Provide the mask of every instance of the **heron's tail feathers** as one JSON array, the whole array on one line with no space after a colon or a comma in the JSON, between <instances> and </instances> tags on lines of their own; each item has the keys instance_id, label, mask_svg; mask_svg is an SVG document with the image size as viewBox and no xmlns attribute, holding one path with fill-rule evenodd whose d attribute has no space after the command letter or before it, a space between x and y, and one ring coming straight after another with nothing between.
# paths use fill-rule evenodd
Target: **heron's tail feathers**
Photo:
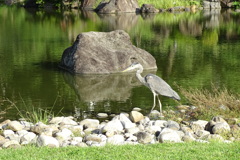
<instances>
[{"instance_id":1,"label":"heron's tail feathers","mask_svg":"<svg viewBox=\"0 0 240 160\"><path fill-rule=\"evenodd\" d=\"M174 91L173 92L173 96L170 98L172 98L179 101L181 100L180 96Z\"/></svg>"}]
</instances>

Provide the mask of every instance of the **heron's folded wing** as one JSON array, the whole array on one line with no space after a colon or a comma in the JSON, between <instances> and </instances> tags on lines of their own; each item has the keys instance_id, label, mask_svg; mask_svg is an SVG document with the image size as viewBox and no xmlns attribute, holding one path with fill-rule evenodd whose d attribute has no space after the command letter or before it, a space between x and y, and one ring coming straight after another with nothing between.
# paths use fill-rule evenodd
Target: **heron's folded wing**
<instances>
[{"instance_id":1,"label":"heron's folded wing","mask_svg":"<svg viewBox=\"0 0 240 160\"><path fill-rule=\"evenodd\" d=\"M145 80L148 85L150 89L161 95L165 96L179 100L180 100L180 98L178 94L161 78L153 74L148 74L145 78Z\"/></svg>"}]
</instances>

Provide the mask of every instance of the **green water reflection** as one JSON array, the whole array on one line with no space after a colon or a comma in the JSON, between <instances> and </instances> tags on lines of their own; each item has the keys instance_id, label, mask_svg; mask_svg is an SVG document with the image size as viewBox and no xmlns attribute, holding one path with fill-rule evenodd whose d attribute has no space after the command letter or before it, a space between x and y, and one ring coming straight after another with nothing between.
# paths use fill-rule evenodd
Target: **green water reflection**
<instances>
[{"instance_id":1,"label":"green water reflection","mask_svg":"<svg viewBox=\"0 0 240 160\"><path fill-rule=\"evenodd\" d=\"M123 111L128 112L134 107L144 108L144 112L148 112L151 108L152 104L152 94L147 88L143 86L136 80L135 75L130 75L74 76L58 69L58 63L60 60L63 50L71 45L79 33L90 31L110 31L118 29L122 29L129 33L133 43L137 46L146 50L152 54L157 60L158 69L157 74L164 79L177 90L176 84L185 88L208 88L212 83L220 87L224 86L236 93L240 93L238 85L240 78L239 70L240 66L240 14L229 10L220 12L214 11L204 11L193 13L166 13L146 15L125 14L115 15L98 15L93 12L70 11L62 12L34 10L27 10L23 8L9 7L0 6L0 97L9 99L15 103L20 109L24 109L24 103L37 107L50 108L53 106L56 111L63 108L62 112L66 115L76 115L81 117L92 116L99 112L118 113ZM17 118L16 112L16 108L10 108L4 118ZM176 105L176 102L163 97L163 106ZM7 107L7 103L0 103L1 110ZM187 102L183 99L182 103Z\"/></svg>"}]
</instances>

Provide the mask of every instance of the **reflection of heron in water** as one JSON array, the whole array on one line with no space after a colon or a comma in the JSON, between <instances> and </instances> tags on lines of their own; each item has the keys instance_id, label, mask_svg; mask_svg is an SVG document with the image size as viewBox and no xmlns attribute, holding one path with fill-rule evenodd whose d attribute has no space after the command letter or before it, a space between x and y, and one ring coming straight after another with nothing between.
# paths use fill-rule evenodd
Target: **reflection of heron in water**
<instances>
[{"instance_id":1,"label":"reflection of heron in water","mask_svg":"<svg viewBox=\"0 0 240 160\"><path fill-rule=\"evenodd\" d=\"M136 69L137 69L136 74L137 77L141 83L142 83L149 88L152 92L154 97L154 101L153 106L151 111L155 108L156 104L155 100L157 96L160 108L160 112L162 115L162 106L160 100L158 96L159 94L163 96L165 96L178 100L180 100L180 98L178 94L162 79L159 77L153 74L148 74L144 77L141 76L141 74L143 71L143 66L139 63L132 63L128 68L123 71L123 72L130 71Z\"/></svg>"}]
</instances>

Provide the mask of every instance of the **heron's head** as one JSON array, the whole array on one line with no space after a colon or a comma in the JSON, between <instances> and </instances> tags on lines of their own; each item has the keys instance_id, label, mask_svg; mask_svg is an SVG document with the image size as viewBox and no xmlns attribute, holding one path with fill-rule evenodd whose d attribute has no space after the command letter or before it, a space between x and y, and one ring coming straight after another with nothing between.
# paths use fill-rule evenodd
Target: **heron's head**
<instances>
[{"instance_id":1,"label":"heron's head","mask_svg":"<svg viewBox=\"0 0 240 160\"><path fill-rule=\"evenodd\" d=\"M132 63L129 67L122 71L123 72L131 71L137 69L139 69L141 66L141 64L137 62L133 62L135 63Z\"/></svg>"}]
</instances>

